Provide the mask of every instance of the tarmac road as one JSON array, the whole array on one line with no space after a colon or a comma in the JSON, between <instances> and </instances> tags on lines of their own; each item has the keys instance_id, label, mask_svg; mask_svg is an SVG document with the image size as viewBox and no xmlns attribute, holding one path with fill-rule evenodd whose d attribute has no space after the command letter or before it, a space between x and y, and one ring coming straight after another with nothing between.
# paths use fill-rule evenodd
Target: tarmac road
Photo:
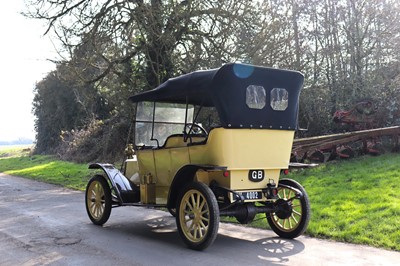
<instances>
[{"instance_id":1,"label":"tarmac road","mask_svg":"<svg viewBox=\"0 0 400 266\"><path fill-rule=\"evenodd\" d=\"M60 187L0 173L0 265L133 265L208 265L239 265L244 266L267 265L400 265L400 253L363 246L320 240L302 236L293 241L277 238L273 232L228 224L221 224L218 237L212 246L201 252L189 250L185 247L176 230L175 219L166 212L136 207L113 208L109 221L102 227L93 225L87 216L84 204L84 193L66 189Z\"/></svg>"}]
</instances>

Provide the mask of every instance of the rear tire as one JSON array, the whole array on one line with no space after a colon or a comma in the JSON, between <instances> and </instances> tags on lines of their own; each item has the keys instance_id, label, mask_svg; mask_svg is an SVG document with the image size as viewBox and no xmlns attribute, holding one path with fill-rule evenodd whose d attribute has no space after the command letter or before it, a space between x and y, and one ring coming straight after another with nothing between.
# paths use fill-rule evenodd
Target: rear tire
<instances>
[{"instance_id":1,"label":"rear tire","mask_svg":"<svg viewBox=\"0 0 400 266\"><path fill-rule=\"evenodd\" d=\"M86 188L85 198L86 206L86 210L89 217L92 222L97 225L103 225L109 218L111 213L112 203L111 190L109 185L104 177L100 175L96 175L92 178L91 178Z\"/></svg>"},{"instance_id":2,"label":"rear tire","mask_svg":"<svg viewBox=\"0 0 400 266\"><path fill-rule=\"evenodd\" d=\"M192 182L183 189L178 199L176 210L176 220L178 231L185 244L190 248L196 250L203 250L213 243L218 233L219 224L220 220L218 204L215 196L209 187L202 183L196 182Z\"/></svg>"},{"instance_id":3,"label":"rear tire","mask_svg":"<svg viewBox=\"0 0 400 266\"><path fill-rule=\"evenodd\" d=\"M310 218L310 204L308 196L303 187L296 181L289 179L280 179L278 187L278 195L279 199L277 201L283 206L282 211L273 213L267 213L266 216L268 222L272 230L278 235L283 238L293 239L304 233L308 226ZM295 191L285 187L280 186L280 184L292 187L301 191L303 195L300 199L294 199L291 201L286 201L295 196Z\"/></svg>"}]
</instances>

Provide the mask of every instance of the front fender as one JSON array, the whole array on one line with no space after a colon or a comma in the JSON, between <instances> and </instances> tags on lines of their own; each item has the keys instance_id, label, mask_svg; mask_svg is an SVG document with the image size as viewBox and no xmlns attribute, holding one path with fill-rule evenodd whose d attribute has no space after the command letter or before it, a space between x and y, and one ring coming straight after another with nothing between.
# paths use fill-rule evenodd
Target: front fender
<instances>
[{"instance_id":1,"label":"front fender","mask_svg":"<svg viewBox=\"0 0 400 266\"><path fill-rule=\"evenodd\" d=\"M89 169L102 169L106 175L107 179L111 182L112 189L115 193L120 204L120 205L127 201L128 201L125 195L129 195L133 192L137 192L137 188L131 185L130 181L117 169L111 164L107 164L95 163L89 165Z\"/></svg>"}]
</instances>

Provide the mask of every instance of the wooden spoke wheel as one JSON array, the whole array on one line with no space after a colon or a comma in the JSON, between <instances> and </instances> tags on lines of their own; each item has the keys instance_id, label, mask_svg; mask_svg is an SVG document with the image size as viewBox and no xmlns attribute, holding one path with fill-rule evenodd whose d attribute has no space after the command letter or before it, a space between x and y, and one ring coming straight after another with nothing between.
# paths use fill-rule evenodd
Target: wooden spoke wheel
<instances>
[{"instance_id":1,"label":"wooden spoke wheel","mask_svg":"<svg viewBox=\"0 0 400 266\"><path fill-rule=\"evenodd\" d=\"M87 214L92 222L97 225L102 225L110 218L112 204L111 199L111 190L107 182L104 177L100 175L95 175L89 182L86 188L86 192L85 197Z\"/></svg>"},{"instance_id":2,"label":"wooden spoke wheel","mask_svg":"<svg viewBox=\"0 0 400 266\"><path fill-rule=\"evenodd\" d=\"M189 248L197 250L203 250L213 243L217 235L218 231L220 217L219 216L219 210L215 196L209 187L202 183L192 182L182 190L181 194L178 201L176 211L176 222L179 233L185 243Z\"/></svg>"},{"instance_id":3,"label":"wooden spoke wheel","mask_svg":"<svg viewBox=\"0 0 400 266\"><path fill-rule=\"evenodd\" d=\"M297 182L290 179L283 179L279 181L278 190L278 199L276 203L280 206L280 211L273 213L266 213L267 220L272 230L281 237L291 239L303 234L308 225L310 217L310 205L308 195L302 186ZM281 186L284 185L292 187L301 191L303 195L300 199L294 198L296 194L295 190Z\"/></svg>"}]
</instances>

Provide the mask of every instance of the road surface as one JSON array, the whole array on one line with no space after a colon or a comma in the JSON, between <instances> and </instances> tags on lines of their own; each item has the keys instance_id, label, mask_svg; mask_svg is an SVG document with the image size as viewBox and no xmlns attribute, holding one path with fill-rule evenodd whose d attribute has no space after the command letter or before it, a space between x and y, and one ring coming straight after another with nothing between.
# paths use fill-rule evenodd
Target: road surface
<instances>
[{"instance_id":1,"label":"road surface","mask_svg":"<svg viewBox=\"0 0 400 266\"><path fill-rule=\"evenodd\" d=\"M395 252L363 246L320 240L302 236L294 240L278 239L273 232L229 224L221 224L218 237L212 246L202 252L190 250L185 247L176 230L174 218L164 211L133 207L113 208L109 221L102 227L93 225L87 216L84 204L84 193L22 178L14 177L0 173L0 266L15 265L176 265L208 265L239 265L244 266L267 265L400 265L400 252Z\"/></svg>"}]
</instances>

